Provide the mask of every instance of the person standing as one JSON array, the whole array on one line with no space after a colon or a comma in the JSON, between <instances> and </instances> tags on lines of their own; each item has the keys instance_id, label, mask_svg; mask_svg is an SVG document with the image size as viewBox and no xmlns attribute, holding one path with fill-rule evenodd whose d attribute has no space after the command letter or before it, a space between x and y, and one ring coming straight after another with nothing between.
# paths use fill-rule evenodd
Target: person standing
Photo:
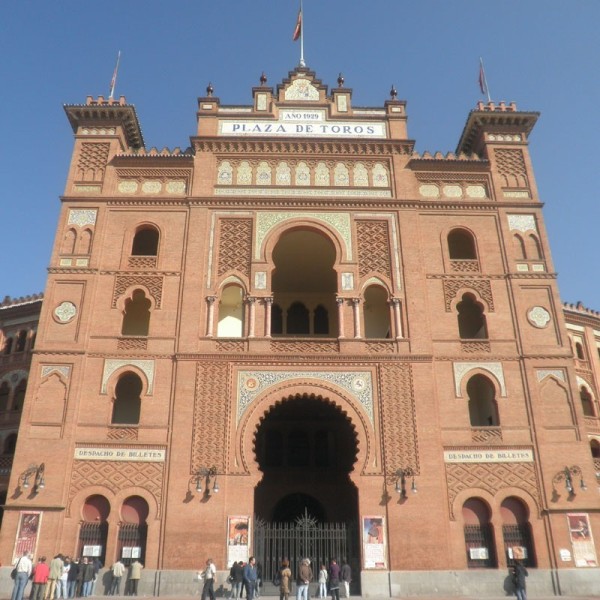
<instances>
[{"instance_id":1,"label":"person standing","mask_svg":"<svg viewBox=\"0 0 600 600\"><path fill-rule=\"evenodd\" d=\"M231 591L231 600L239 600L240 595L240 591L243 583L243 569L241 561L237 562L234 562L230 570L230 576L232 588Z\"/></svg>"},{"instance_id":2,"label":"person standing","mask_svg":"<svg viewBox=\"0 0 600 600\"><path fill-rule=\"evenodd\" d=\"M32 592L31 596L32 600L43 600L46 586L49 575L49 567L46 563L46 557L43 556L38 559L38 563L33 567L32 578Z\"/></svg>"},{"instance_id":3,"label":"person standing","mask_svg":"<svg viewBox=\"0 0 600 600\"><path fill-rule=\"evenodd\" d=\"M89 597L92 593L93 586L94 580L94 567L92 561L85 557L84 556L83 563L83 573L82 580L83 584L82 591L82 597Z\"/></svg>"},{"instance_id":4,"label":"person standing","mask_svg":"<svg viewBox=\"0 0 600 600\"><path fill-rule=\"evenodd\" d=\"M57 554L50 563L49 583L46 587L45 594L45 600L54 600L56 589L59 584L59 581L62 575L64 563L60 554Z\"/></svg>"},{"instance_id":5,"label":"person standing","mask_svg":"<svg viewBox=\"0 0 600 600\"><path fill-rule=\"evenodd\" d=\"M525 578L529 575L528 574L527 570L520 560L516 560L513 569L513 573L512 575L516 593L517 600L527 600L526 595L526 582Z\"/></svg>"},{"instance_id":6,"label":"person standing","mask_svg":"<svg viewBox=\"0 0 600 600\"><path fill-rule=\"evenodd\" d=\"M136 596L138 595L138 589L139 581L141 578L142 569L144 568L141 562L136 558L132 563L130 567L129 582L129 595Z\"/></svg>"},{"instance_id":7,"label":"person standing","mask_svg":"<svg viewBox=\"0 0 600 600\"><path fill-rule=\"evenodd\" d=\"M291 583L292 573L289 567L289 560L285 557L282 562L280 571L279 575L280 581L279 585L280 595L280 600L289 600L289 595L291 591Z\"/></svg>"},{"instance_id":8,"label":"person standing","mask_svg":"<svg viewBox=\"0 0 600 600\"><path fill-rule=\"evenodd\" d=\"M71 599L75 597L76 592L77 580L80 566L79 559L75 559L71 562L67 580L68 596Z\"/></svg>"},{"instance_id":9,"label":"person standing","mask_svg":"<svg viewBox=\"0 0 600 600\"><path fill-rule=\"evenodd\" d=\"M201 600L206 600L207 596L212 600L215 600L214 586L214 582L216 574L216 568L211 557L206 561L206 565L202 575L204 582L202 591L201 596Z\"/></svg>"},{"instance_id":10,"label":"person standing","mask_svg":"<svg viewBox=\"0 0 600 600\"><path fill-rule=\"evenodd\" d=\"M310 582L313 578L313 574L310 565L310 560L307 558L303 558L300 562L298 569L296 600L309 600L309 586Z\"/></svg>"},{"instance_id":11,"label":"person standing","mask_svg":"<svg viewBox=\"0 0 600 600\"><path fill-rule=\"evenodd\" d=\"M246 596L247 600L253 600L256 583L257 579L256 562L254 556L250 556L248 563L244 566L243 573L243 577L244 587L246 591Z\"/></svg>"},{"instance_id":12,"label":"person standing","mask_svg":"<svg viewBox=\"0 0 600 600\"><path fill-rule=\"evenodd\" d=\"M57 597L62 598L66 600L68 597L68 576L71 566L71 562L69 557L65 557L63 560L63 570L58 582Z\"/></svg>"},{"instance_id":13,"label":"person standing","mask_svg":"<svg viewBox=\"0 0 600 600\"><path fill-rule=\"evenodd\" d=\"M30 552L25 552L20 558L15 561L14 566L15 572L14 585L11 597L11 600L22 600L29 578L33 568L32 555Z\"/></svg>"},{"instance_id":14,"label":"person standing","mask_svg":"<svg viewBox=\"0 0 600 600\"><path fill-rule=\"evenodd\" d=\"M111 587L108 595L120 595L120 588L121 580L125 572L125 566L120 559L116 559L118 560L113 564L111 568L112 576Z\"/></svg>"},{"instance_id":15,"label":"person standing","mask_svg":"<svg viewBox=\"0 0 600 600\"><path fill-rule=\"evenodd\" d=\"M318 576L318 581L319 587L318 594L317 598L325 598L327 595L327 587L328 575L327 570L325 565L321 565L321 567Z\"/></svg>"},{"instance_id":16,"label":"person standing","mask_svg":"<svg viewBox=\"0 0 600 600\"><path fill-rule=\"evenodd\" d=\"M332 600L339 600L340 579L341 575L341 570L339 565L335 559L332 559L329 569L329 577L330 591Z\"/></svg>"},{"instance_id":17,"label":"person standing","mask_svg":"<svg viewBox=\"0 0 600 600\"><path fill-rule=\"evenodd\" d=\"M345 598L349 598L350 596L351 571L351 568L346 558L344 558L343 563L341 569L341 580L344 586Z\"/></svg>"}]
</instances>

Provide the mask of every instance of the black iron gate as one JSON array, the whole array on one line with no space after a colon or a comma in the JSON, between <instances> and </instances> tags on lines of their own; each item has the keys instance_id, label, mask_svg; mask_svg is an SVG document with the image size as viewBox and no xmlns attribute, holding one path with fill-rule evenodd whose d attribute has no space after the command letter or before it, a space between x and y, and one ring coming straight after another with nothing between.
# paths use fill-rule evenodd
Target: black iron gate
<instances>
[{"instance_id":1,"label":"black iron gate","mask_svg":"<svg viewBox=\"0 0 600 600\"><path fill-rule=\"evenodd\" d=\"M315 583L321 565L329 565L331 560L335 559L340 563L346 557L351 565L359 565L355 528L345 523L320 523L306 513L292 523L271 523L255 518L254 535L254 552L264 588L263 594L276 596L275 589L271 589L274 576L280 567L283 557L289 560L294 582L300 560L304 558L310 558ZM353 580L358 581L357 573L353 570Z\"/></svg>"}]
</instances>

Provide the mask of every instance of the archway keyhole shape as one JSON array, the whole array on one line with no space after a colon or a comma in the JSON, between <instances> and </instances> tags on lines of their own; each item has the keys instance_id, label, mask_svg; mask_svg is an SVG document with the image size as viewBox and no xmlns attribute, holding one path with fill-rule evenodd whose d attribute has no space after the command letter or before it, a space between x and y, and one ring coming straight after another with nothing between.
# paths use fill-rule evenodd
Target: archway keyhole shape
<instances>
[{"instance_id":1,"label":"archway keyhole shape","mask_svg":"<svg viewBox=\"0 0 600 600\"><path fill-rule=\"evenodd\" d=\"M336 249L331 240L324 234L311 229L293 229L282 234L274 248L272 255L274 266L272 285L275 317L272 322L272 334L296 336L330 335L337 330L337 313L336 306L337 276L334 266L336 259Z\"/></svg>"}]
</instances>

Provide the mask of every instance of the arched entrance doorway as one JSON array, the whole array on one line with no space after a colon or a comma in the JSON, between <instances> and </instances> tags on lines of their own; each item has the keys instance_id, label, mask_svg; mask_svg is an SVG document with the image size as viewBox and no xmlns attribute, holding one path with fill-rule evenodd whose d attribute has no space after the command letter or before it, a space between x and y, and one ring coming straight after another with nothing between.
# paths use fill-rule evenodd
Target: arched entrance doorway
<instances>
[{"instance_id":1,"label":"arched entrance doorway","mask_svg":"<svg viewBox=\"0 0 600 600\"><path fill-rule=\"evenodd\" d=\"M353 568L355 581L359 582L358 503L358 492L349 476L357 459L357 444L356 433L350 419L336 406L322 397L312 394L296 394L273 406L264 417L257 431L255 446L256 459L263 476L255 491L255 550L262 569L265 584L270 583L282 558L289 558L294 573L300 558L309 557L317 572L320 564L328 564L332 557L339 561L347 558Z\"/></svg>"}]
</instances>

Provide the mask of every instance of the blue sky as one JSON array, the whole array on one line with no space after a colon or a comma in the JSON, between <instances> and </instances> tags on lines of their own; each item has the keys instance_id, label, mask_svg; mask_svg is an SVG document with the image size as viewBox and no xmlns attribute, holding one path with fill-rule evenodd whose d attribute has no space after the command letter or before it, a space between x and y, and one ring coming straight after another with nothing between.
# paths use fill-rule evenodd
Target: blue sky
<instances>
[{"instance_id":1,"label":"blue sky","mask_svg":"<svg viewBox=\"0 0 600 600\"><path fill-rule=\"evenodd\" d=\"M600 278L596 235L600 226L600 71L599 0L453 0L305 0L305 61L331 89L341 71L353 93L354 106L382 106L393 83L400 98L408 101L409 133L419 151L454 151L469 111L481 97L477 82L479 56L483 57L493 101L515 101L520 110L542 112L531 138L530 147L563 300L600 309ZM297 0L123 0L101 4L79 0L1 0L0 5L0 99L3 140L0 145L1 214L3 250L0 254L0 300L43 291L73 140L62 105L84 103L87 95L107 95L118 49L123 53L115 92L136 106L147 146L186 148L195 130L196 102L211 81L222 104L247 104L263 70L274 87L299 63L299 43L291 42L298 6Z\"/></svg>"}]
</instances>

